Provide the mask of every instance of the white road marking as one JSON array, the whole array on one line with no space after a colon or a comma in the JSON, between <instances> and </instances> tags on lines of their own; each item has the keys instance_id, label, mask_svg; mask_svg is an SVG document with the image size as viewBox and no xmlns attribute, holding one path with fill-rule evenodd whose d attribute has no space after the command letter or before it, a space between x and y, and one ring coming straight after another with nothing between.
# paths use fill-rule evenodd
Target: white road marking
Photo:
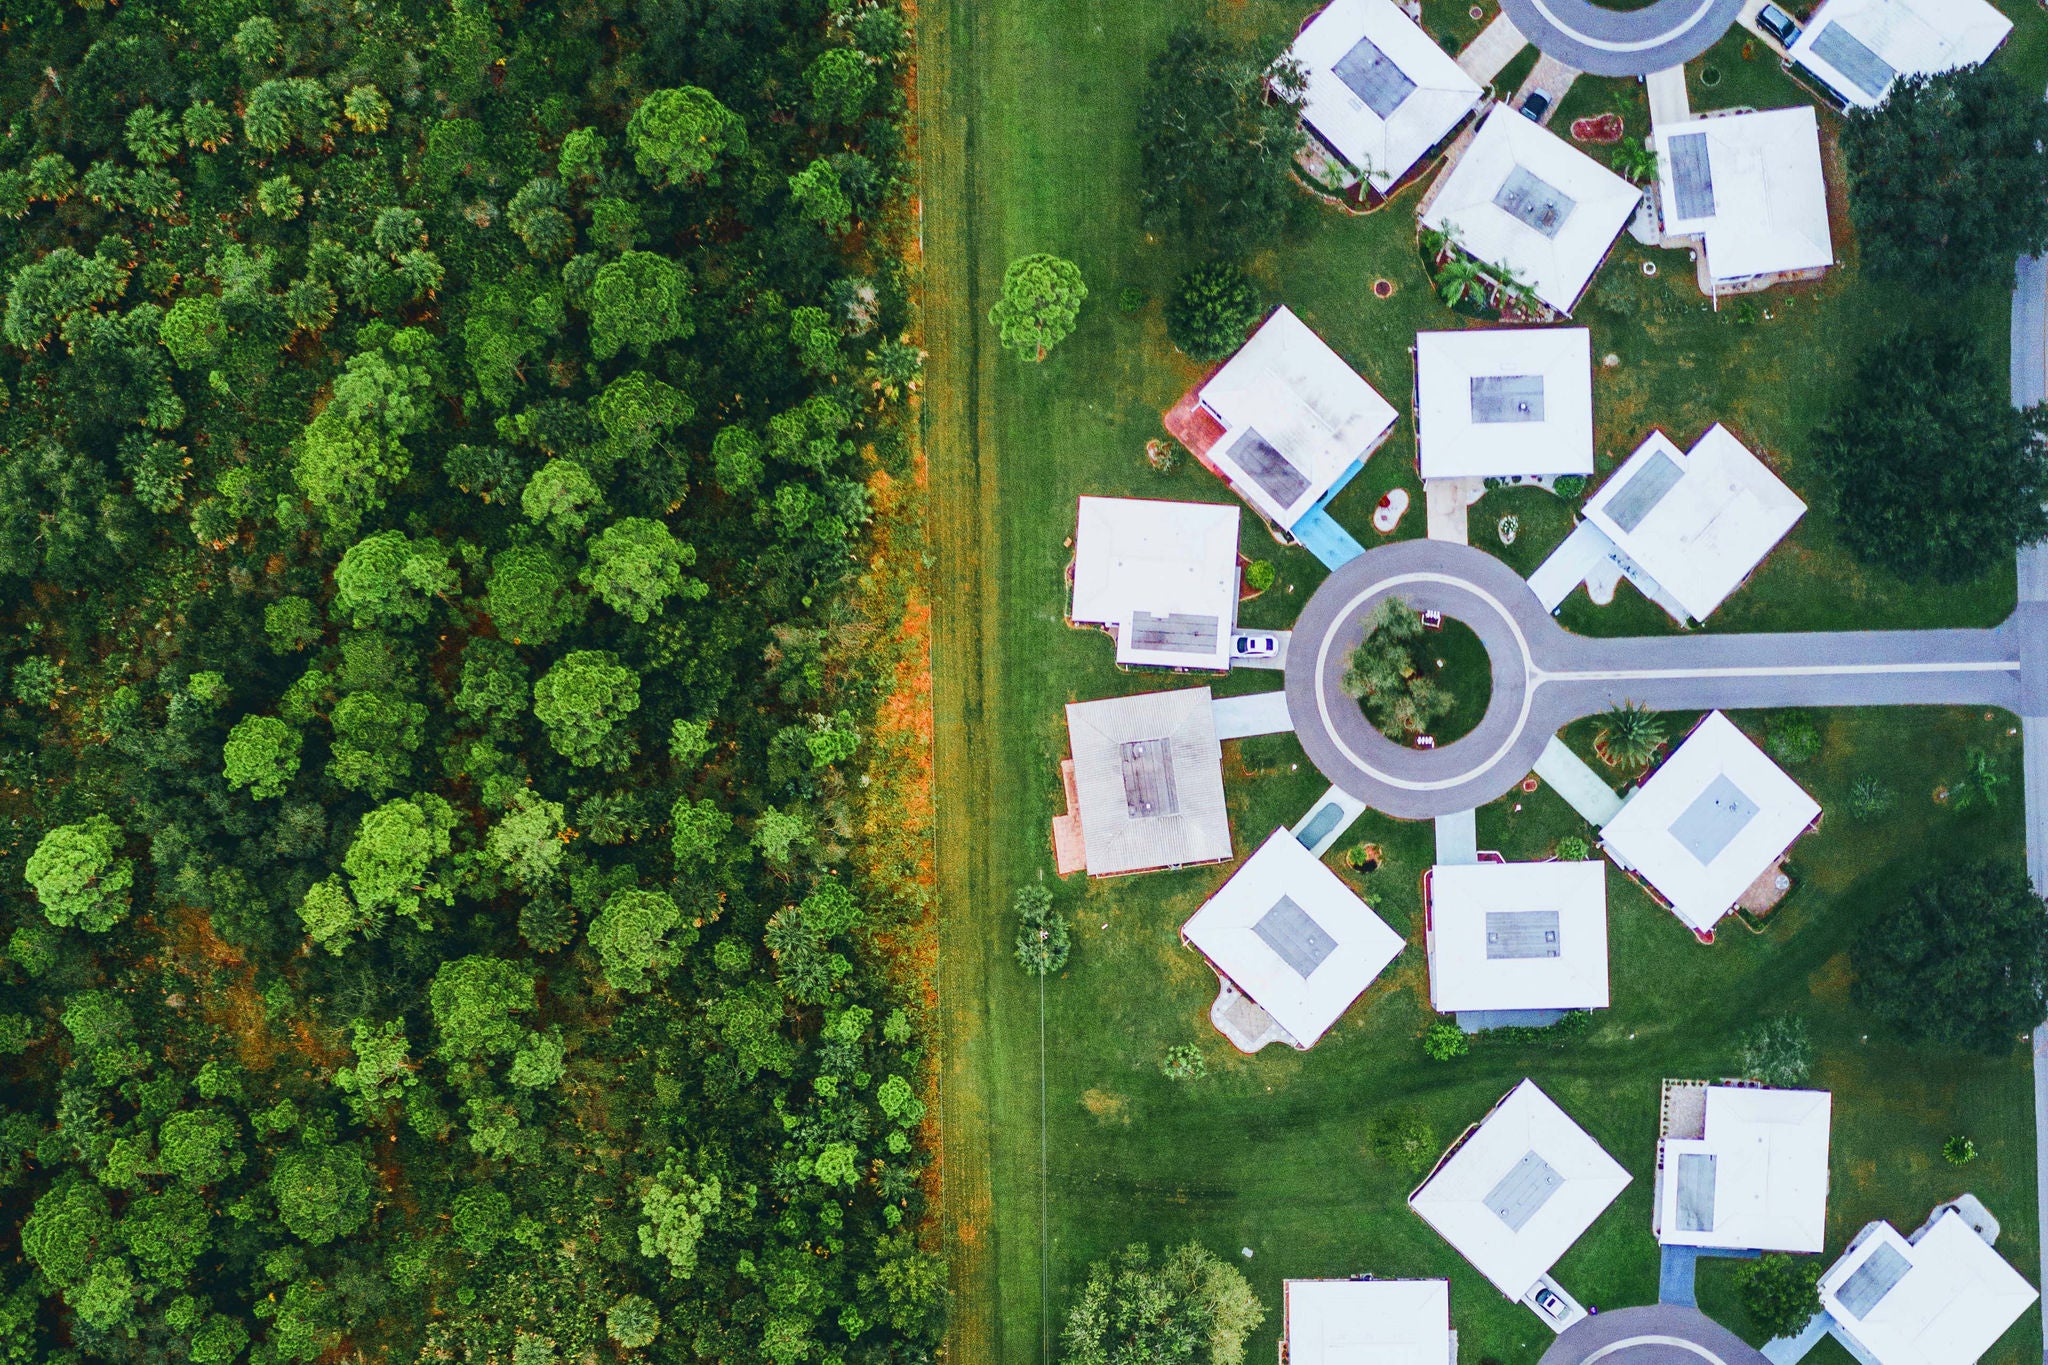
<instances>
[{"instance_id":1,"label":"white road marking","mask_svg":"<svg viewBox=\"0 0 2048 1365\"><path fill-rule=\"evenodd\" d=\"M1624 53L1648 50L1660 46L1684 35L1709 17L1718 0L1706 0L1683 21L1649 38L1623 41L1602 39L1584 33L1564 21L1542 0L1530 0L1533 7L1550 23L1562 33L1591 48L1611 53Z\"/></svg>"},{"instance_id":2,"label":"white road marking","mask_svg":"<svg viewBox=\"0 0 2048 1365\"><path fill-rule=\"evenodd\" d=\"M1728 1365L1724 1358L1699 1343L1685 1338L1659 1334L1645 1334L1624 1339L1606 1345L1584 1357L1579 1365L1592 1365L1616 1353L1647 1345L1673 1347L1687 1351L1714 1365Z\"/></svg>"}]
</instances>

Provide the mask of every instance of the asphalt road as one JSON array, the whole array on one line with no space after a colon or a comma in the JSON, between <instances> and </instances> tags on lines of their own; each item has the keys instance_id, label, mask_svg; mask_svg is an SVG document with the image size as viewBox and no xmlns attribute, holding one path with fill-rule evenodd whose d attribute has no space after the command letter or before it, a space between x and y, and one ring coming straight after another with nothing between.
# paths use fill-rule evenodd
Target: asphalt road
<instances>
[{"instance_id":1,"label":"asphalt road","mask_svg":"<svg viewBox=\"0 0 2048 1365\"><path fill-rule=\"evenodd\" d=\"M1508 792L1530 771L1548 739L1564 725L1627 701L1659 710L1850 705L1991 705L2030 715L2048 715L2048 603L2023 603L2012 619L1996 629L1679 636L1598 640L1564 631L1512 569L1482 550L1422 539L1375 548L1334 572L1311 597L1296 624L1285 674L1289 710L1307 754L1335 785L1377 809L1408 819L1468 810ZM1423 610L1439 610L1471 626L1489 652L1494 690L1485 717L1468 736L1434 750L1419 750L1388 740L1375 731L1341 683L1349 655L1362 638L1364 617L1390 593Z\"/></svg>"},{"instance_id":2,"label":"asphalt road","mask_svg":"<svg viewBox=\"0 0 2048 1365\"><path fill-rule=\"evenodd\" d=\"M1742 0L1660 0L1640 10L1610 10L1585 0L1502 0L1502 9L1520 31L1544 53L1580 71L1603 76L1639 76L1681 65L1706 51L1725 33L1742 9Z\"/></svg>"},{"instance_id":3,"label":"asphalt road","mask_svg":"<svg viewBox=\"0 0 2048 1365\"><path fill-rule=\"evenodd\" d=\"M1538 1365L1768 1365L1761 1353L1696 1309L1665 1304L1616 1309L1582 1319L1560 1335L1541 1357Z\"/></svg>"}]
</instances>

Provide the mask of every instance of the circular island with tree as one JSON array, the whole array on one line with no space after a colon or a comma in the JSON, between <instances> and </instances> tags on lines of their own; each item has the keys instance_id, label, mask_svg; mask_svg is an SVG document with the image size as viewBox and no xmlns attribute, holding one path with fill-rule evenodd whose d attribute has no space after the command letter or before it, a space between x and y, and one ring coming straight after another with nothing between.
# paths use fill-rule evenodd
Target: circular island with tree
<instances>
[{"instance_id":1,"label":"circular island with tree","mask_svg":"<svg viewBox=\"0 0 2048 1365\"><path fill-rule=\"evenodd\" d=\"M1485 715L1492 693L1491 663L1485 645L1468 625L1435 612L1427 624L1422 613L1398 597L1387 597L1375 607L1365 621L1363 638L1349 658L1342 686L1358 702L1367 719L1383 736L1406 745L1425 737L1437 744L1450 743L1470 733Z\"/></svg>"}]
</instances>

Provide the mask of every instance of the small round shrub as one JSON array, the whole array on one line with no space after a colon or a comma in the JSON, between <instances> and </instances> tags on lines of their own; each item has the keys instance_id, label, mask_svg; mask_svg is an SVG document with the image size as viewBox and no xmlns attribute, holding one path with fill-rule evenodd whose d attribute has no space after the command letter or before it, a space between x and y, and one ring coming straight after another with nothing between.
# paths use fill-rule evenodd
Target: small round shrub
<instances>
[{"instance_id":1,"label":"small round shrub","mask_svg":"<svg viewBox=\"0 0 2048 1365\"><path fill-rule=\"evenodd\" d=\"M1042 977L1061 969L1070 954L1070 935L1064 916L1053 907L1051 892L1041 884L1019 886L1013 898L1013 906L1019 919L1015 942L1015 957L1029 974Z\"/></svg>"},{"instance_id":2,"label":"small round shrub","mask_svg":"<svg viewBox=\"0 0 2048 1365\"><path fill-rule=\"evenodd\" d=\"M1166 333L1173 344L1195 361L1219 360L1237 350L1261 309L1257 289L1240 268L1227 262L1195 267L1182 276L1165 308Z\"/></svg>"},{"instance_id":3,"label":"small round shrub","mask_svg":"<svg viewBox=\"0 0 2048 1365\"><path fill-rule=\"evenodd\" d=\"M1118 306L1120 311L1126 315L1135 314L1143 308L1149 297L1145 290L1136 286L1125 286L1118 295Z\"/></svg>"},{"instance_id":4,"label":"small round shrub","mask_svg":"<svg viewBox=\"0 0 2048 1365\"><path fill-rule=\"evenodd\" d=\"M1198 1046L1189 1042L1168 1047L1160 1063L1161 1074L1171 1081L1182 1082L1200 1079L1207 1074L1206 1057Z\"/></svg>"},{"instance_id":5,"label":"small round shrub","mask_svg":"<svg viewBox=\"0 0 2048 1365\"><path fill-rule=\"evenodd\" d=\"M1955 1135L1947 1139L1942 1146L1942 1155L1950 1165L1963 1165L1974 1159L1976 1152L1973 1140L1966 1135Z\"/></svg>"},{"instance_id":6,"label":"small round shrub","mask_svg":"<svg viewBox=\"0 0 2048 1365\"><path fill-rule=\"evenodd\" d=\"M1591 855L1590 843L1584 838L1576 835L1568 835L1561 838L1556 845L1556 856L1563 861L1584 861Z\"/></svg>"},{"instance_id":7,"label":"small round shrub","mask_svg":"<svg viewBox=\"0 0 2048 1365\"><path fill-rule=\"evenodd\" d=\"M1553 482L1553 489L1557 496L1567 500L1576 500L1585 493L1588 482L1586 476L1574 474L1558 476Z\"/></svg>"},{"instance_id":8,"label":"small round shrub","mask_svg":"<svg viewBox=\"0 0 2048 1365\"><path fill-rule=\"evenodd\" d=\"M1170 474L1180 467L1182 459L1182 449L1178 443L1156 438L1147 442L1145 453L1148 465L1157 473Z\"/></svg>"},{"instance_id":9,"label":"small round shrub","mask_svg":"<svg viewBox=\"0 0 2048 1365\"><path fill-rule=\"evenodd\" d=\"M1423 1037L1423 1047L1426 1055L1432 1060L1446 1062L1470 1053L1471 1039L1454 1022L1440 1019L1430 1025Z\"/></svg>"},{"instance_id":10,"label":"small round shrub","mask_svg":"<svg viewBox=\"0 0 2048 1365\"><path fill-rule=\"evenodd\" d=\"M1273 587L1277 580L1277 570L1271 562L1264 560L1255 560L1245 570L1245 582L1254 592L1263 592Z\"/></svg>"}]
</instances>

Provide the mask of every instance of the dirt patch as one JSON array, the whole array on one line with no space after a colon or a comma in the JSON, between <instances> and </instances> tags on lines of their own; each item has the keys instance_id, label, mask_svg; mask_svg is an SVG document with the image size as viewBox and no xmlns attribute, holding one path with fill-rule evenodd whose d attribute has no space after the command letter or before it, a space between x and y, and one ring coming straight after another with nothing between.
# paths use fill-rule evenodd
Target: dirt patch
<instances>
[{"instance_id":1,"label":"dirt patch","mask_svg":"<svg viewBox=\"0 0 2048 1365\"><path fill-rule=\"evenodd\" d=\"M254 972L240 952L218 936L205 909L181 905L174 910L166 934L178 968L205 988L193 992L205 1019L233 1039L240 1063L254 1073L270 1072L287 1045L271 1031L264 1000L254 984Z\"/></svg>"},{"instance_id":2,"label":"dirt patch","mask_svg":"<svg viewBox=\"0 0 2048 1365\"><path fill-rule=\"evenodd\" d=\"M1106 1126L1128 1126L1131 1121L1128 1100L1122 1095L1099 1089L1090 1089L1082 1093L1080 1101L1084 1109L1100 1123Z\"/></svg>"}]
</instances>

